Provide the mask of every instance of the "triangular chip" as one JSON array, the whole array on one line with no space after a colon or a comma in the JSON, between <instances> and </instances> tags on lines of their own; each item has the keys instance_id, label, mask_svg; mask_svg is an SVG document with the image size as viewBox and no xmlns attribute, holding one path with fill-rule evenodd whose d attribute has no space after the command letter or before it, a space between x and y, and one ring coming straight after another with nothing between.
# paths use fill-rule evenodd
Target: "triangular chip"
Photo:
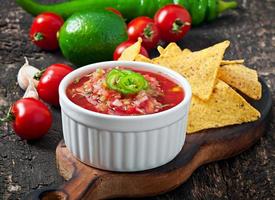
<instances>
[{"instance_id":1,"label":"triangular chip","mask_svg":"<svg viewBox=\"0 0 275 200\"><path fill-rule=\"evenodd\" d=\"M187 78L192 88L192 93L203 100L208 100L211 94L215 84L219 67L224 54L226 48L229 46L230 42L228 41L224 41L208 48L195 52L190 52L187 50L176 56L171 55L170 57L165 56L164 52L158 57L153 59L153 62L160 65L170 68L180 73Z\"/></svg>"},{"instance_id":2,"label":"triangular chip","mask_svg":"<svg viewBox=\"0 0 275 200\"><path fill-rule=\"evenodd\" d=\"M160 55L163 53L164 49L162 46L158 46L157 49Z\"/></svg>"},{"instance_id":3,"label":"triangular chip","mask_svg":"<svg viewBox=\"0 0 275 200\"><path fill-rule=\"evenodd\" d=\"M186 50L185 48L182 52L182 55L185 56L190 55L188 54L192 53L192 51L186 48Z\"/></svg>"},{"instance_id":4,"label":"triangular chip","mask_svg":"<svg viewBox=\"0 0 275 200\"><path fill-rule=\"evenodd\" d=\"M174 45L169 46L168 44L167 49L165 49L161 46L158 46L157 49L160 55L164 54L165 52L169 52L168 55L169 57L169 55L173 56L176 56L180 54L181 52L178 50L181 48L176 45L174 44L176 43L171 43ZM190 50L186 48L187 49L182 50L182 55L187 55L192 52L190 51L192 50ZM174 51L175 53L172 55L170 53L170 51ZM171 48L168 48L169 47Z\"/></svg>"},{"instance_id":5,"label":"triangular chip","mask_svg":"<svg viewBox=\"0 0 275 200\"><path fill-rule=\"evenodd\" d=\"M225 82L250 97L257 100L261 98L262 92L262 88L261 84L258 80L257 70L256 72L255 70L245 67L244 65L238 64L231 64L229 65L225 65L221 66L218 73L218 77Z\"/></svg>"},{"instance_id":6,"label":"triangular chip","mask_svg":"<svg viewBox=\"0 0 275 200\"><path fill-rule=\"evenodd\" d=\"M161 49L159 46L158 51L160 52L161 56L165 57L176 56L182 53L182 50L181 49L176 43L172 42L173 43L169 43L167 47L165 49Z\"/></svg>"},{"instance_id":7,"label":"triangular chip","mask_svg":"<svg viewBox=\"0 0 275 200\"><path fill-rule=\"evenodd\" d=\"M205 129L221 127L228 126L226 125L240 124L245 122L249 122L257 120L260 116L260 113L253 107L241 96L227 84L219 80L216 85L210 98L208 101L203 101L195 96L192 97L191 105L189 113L188 122L188 127L187 131L189 134L195 132Z\"/></svg>"},{"instance_id":8,"label":"triangular chip","mask_svg":"<svg viewBox=\"0 0 275 200\"><path fill-rule=\"evenodd\" d=\"M230 42L228 40L223 42L215 45L206 49L188 54L187 56L182 59L174 69L179 72L186 77L190 84L192 89L193 94L203 100L207 100L210 98L213 89L215 85L218 71L222 59L226 48L229 46Z\"/></svg>"},{"instance_id":9,"label":"triangular chip","mask_svg":"<svg viewBox=\"0 0 275 200\"><path fill-rule=\"evenodd\" d=\"M244 62L244 60L242 59L238 60L225 60L221 61L221 65L234 64L243 64Z\"/></svg>"},{"instance_id":10,"label":"triangular chip","mask_svg":"<svg viewBox=\"0 0 275 200\"><path fill-rule=\"evenodd\" d=\"M175 43L170 43L165 49L160 46L158 46L158 50L160 54L160 56L152 59L152 61L153 63L161 65L169 68L173 68L174 65L179 62L182 58L182 51L179 46Z\"/></svg>"},{"instance_id":11,"label":"triangular chip","mask_svg":"<svg viewBox=\"0 0 275 200\"><path fill-rule=\"evenodd\" d=\"M139 53L141 49L142 38L138 38L138 41L124 50L122 54L118 60L129 61L133 61Z\"/></svg>"},{"instance_id":12,"label":"triangular chip","mask_svg":"<svg viewBox=\"0 0 275 200\"><path fill-rule=\"evenodd\" d=\"M150 59L146 57L141 54L139 54L135 57L134 61L144 62L149 63L153 63Z\"/></svg>"},{"instance_id":13,"label":"triangular chip","mask_svg":"<svg viewBox=\"0 0 275 200\"><path fill-rule=\"evenodd\" d=\"M176 66L180 65L181 61L188 55L191 53L192 53L189 49L185 49L182 51L178 49L175 45L172 45L168 48L164 49L162 51L160 46L157 48L161 50L158 51L161 52L160 56L152 59L152 62L169 68L174 69L176 68ZM168 49L168 51L166 50Z\"/></svg>"}]
</instances>

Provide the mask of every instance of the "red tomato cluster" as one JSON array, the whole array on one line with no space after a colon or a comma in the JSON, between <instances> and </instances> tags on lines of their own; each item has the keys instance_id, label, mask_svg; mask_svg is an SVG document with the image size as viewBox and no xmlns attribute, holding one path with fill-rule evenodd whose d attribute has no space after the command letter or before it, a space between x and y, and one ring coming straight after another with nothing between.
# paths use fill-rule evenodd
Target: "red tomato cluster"
<instances>
[{"instance_id":1,"label":"red tomato cluster","mask_svg":"<svg viewBox=\"0 0 275 200\"><path fill-rule=\"evenodd\" d=\"M154 16L154 20L148 17L143 16L133 19L128 25L128 41L121 43L116 49L113 56L114 60L118 59L125 48L136 42L139 37L143 38L142 39L142 47L140 53L147 57L148 57L148 50L155 48L158 44L161 39L168 42L175 42L183 38L190 29L191 27L191 17L188 11L182 6L173 4L169 4L158 10Z\"/></svg>"},{"instance_id":2,"label":"red tomato cluster","mask_svg":"<svg viewBox=\"0 0 275 200\"><path fill-rule=\"evenodd\" d=\"M3 122L11 122L15 133L23 139L32 140L40 138L46 134L50 128L52 123L52 115L50 109L41 101L34 98L22 98L14 103L11 108L6 118L0 119L0 123ZM64 64L53 64L42 71L33 78L39 80L37 87L37 91L40 98L47 103L55 106L59 106L59 96L58 91L59 85L62 79L69 73L74 70L72 68Z\"/></svg>"}]
</instances>

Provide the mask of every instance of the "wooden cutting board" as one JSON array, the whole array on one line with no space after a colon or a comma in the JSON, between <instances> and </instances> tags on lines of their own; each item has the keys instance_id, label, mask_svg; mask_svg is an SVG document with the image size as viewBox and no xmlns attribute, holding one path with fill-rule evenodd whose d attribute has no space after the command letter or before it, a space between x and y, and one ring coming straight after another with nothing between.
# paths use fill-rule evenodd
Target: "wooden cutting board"
<instances>
[{"instance_id":1,"label":"wooden cutting board","mask_svg":"<svg viewBox=\"0 0 275 200\"><path fill-rule=\"evenodd\" d=\"M272 104L272 98L269 90L263 80L261 80L263 88L263 95L261 101L248 101L261 112L261 118L255 122L238 125L228 126L223 128L211 129L187 136L185 144L181 152L174 160L167 164L158 168L141 172L133 173L121 173L99 170L86 165L75 159L66 147L62 140L56 150L57 166L62 176L67 180L64 184L57 188L48 188L35 191L29 194L25 199L68 199L72 200L81 199L88 200L104 199L120 197L137 197L152 196L164 193L174 189L187 180L196 169L200 166L207 163L231 157L247 149L257 141L263 134L268 123L270 116Z\"/></svg>"}]
</instances>

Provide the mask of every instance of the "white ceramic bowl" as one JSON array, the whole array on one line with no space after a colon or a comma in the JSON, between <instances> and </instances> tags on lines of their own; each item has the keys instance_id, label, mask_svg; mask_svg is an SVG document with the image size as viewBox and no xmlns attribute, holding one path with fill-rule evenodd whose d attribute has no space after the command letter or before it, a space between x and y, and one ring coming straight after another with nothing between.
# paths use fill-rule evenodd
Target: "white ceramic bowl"
<instances>
[{"instance_id":1,"label":"white ceramic bowl","mask_svg":"<svg viewBox=\"0 0 275 200\"><path fill-rule=\"evenodd\" d=\"M187 119L191 97L191 89L189 83L179 74L169 69L156 65L138 62L118 61L111 61L88 65L80 68L67 75L62 81L59 88L60 102L62 114L62 124L65 143L74 156L81 161L96 168L113 171L140 171L158 167L167 163L176 157L181 150L184 144L186 133ZM71 82L76 78L87 74L98 68L109 68L118 66L129 67L163 74L178 83L184 90L185 96L183 101L176 106L168 110L154 114L137 116L118 116L103 114L87 110L71 102L66 95L66 89Z\"/></svg>"}]
</instances>

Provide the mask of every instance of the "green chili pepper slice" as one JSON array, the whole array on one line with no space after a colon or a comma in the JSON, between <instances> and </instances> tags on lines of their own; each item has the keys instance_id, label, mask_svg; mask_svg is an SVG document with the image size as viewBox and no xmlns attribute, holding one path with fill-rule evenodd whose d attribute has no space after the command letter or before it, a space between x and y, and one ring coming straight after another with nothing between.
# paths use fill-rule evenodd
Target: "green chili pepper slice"
<instances>
[{"instance_id":1,"label":"green chili pepper slice","mask_svg":"<svg viewBox=\"0 0 275 200\"><path fill-rule=\"evenodd\" d=\"M116 69L112 69L107 75L106 80L107 85L110 89L117 90L118 90L117 83L120 78L120 77L124 75L121 71Z\"/></svg>"},{"instance_id":2,"label":"green chili pepper slice","mask_svg":"<svg viewBox=\"0 0 275 200\"><path fill-rule=\"evenodd\" d=\"M132 71L130 70L126 70L112 69L107 75L106 80L107 86L111 89L119 92L123 94L133 94L137 93L142 90L146 90L148 87L148 83L144 77L140 74Z\"/></svg>"},{"instance_id":3,"label":"green chili pepper slice","mask_svg":"<svg viewBox=\"0 0 275 200\"><path fill-rule=\"evenodd\" d=\"M142 75L136 73L132 73L134 74L131 74L121 77L118 82L119 89L120 89L122 93L127 94L133 94L138 92L144 89L147 89L147 82Z\"/></svg>"}]
</instances>

